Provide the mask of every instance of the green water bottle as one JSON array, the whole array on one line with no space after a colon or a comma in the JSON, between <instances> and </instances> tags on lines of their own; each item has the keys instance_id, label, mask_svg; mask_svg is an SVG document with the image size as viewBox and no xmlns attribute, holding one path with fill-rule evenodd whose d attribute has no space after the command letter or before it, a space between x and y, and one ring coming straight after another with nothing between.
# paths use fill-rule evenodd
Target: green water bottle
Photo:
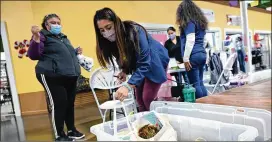
<instances>
[{"instance_id":1,"label":"green water bottle","mask_svg":"<svg viewBox=\"0 0 272 142\"><path fill-rule=\"evenodd\" d=\"M195 98L195 90L196 92L195 88L190 85L185 85L182 91L184 98L184 102L190 102L194 103L196 99Z\"/></svg>"}]
</instances>

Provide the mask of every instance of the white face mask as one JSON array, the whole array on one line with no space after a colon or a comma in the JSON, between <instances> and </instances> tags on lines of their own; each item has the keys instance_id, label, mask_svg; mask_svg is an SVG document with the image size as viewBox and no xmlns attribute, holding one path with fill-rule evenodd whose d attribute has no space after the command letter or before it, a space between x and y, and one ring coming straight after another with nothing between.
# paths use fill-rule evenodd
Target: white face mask
<instances>
[{"instance_id":1,"label":"white face mask","mask_svg":"<svg viewBox=\"0 0 272 142\"><path fill-rule=\"evenodd\" d=\"M169 35L169 37L172 41L173 40L176 38L176 34L174 33L173 33Z\"/></svg>"},{"instance_id":2,"label":"white face mask","mask_svg":"<svg viewBox=\"0 0 272 142\"><path fill-rule=\"evenodd\" d=\"M113 29L106 31L100 33L103 35L104 39L105 38L112 42L114 42L116 39L116 35L114 29L112 28Z\"/></svg>"},{"instance_id":3,"label":"white face mask","mask_svg":"<svg viewBox=\"0 0 272 142\"><path fill-rule=\"evenodd\" d=\"M51 27L50 30L51 33L57 35L61 33L62 27L61 25L55 24L51 24L50 27Z\"/></svg>"}]
</instances>

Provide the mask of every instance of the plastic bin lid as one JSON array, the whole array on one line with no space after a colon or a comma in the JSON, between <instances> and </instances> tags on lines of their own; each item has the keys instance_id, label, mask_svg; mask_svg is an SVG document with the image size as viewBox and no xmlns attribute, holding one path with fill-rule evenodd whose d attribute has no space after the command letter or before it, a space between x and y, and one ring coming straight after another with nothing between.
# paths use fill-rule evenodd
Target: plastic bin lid
<instances>
[{"instance_id":1,"label":"plastic bin lid","mask_svg":"<svg viewBox=\"0 0 272 142\"><path fill-rule=\"evenodd\" d=\"M233 106L220 105L210 104L193 103L181 102L153 101L150 106L150 111L154 110L155 112L156 108L182 108L196 110L215 112L230 114L237 114L255 118L260 119L265 123L265 131L266 135L265 139L271 139L271 112L266 110L254 108L239 107Z\"/></svg>"}]
</instances>

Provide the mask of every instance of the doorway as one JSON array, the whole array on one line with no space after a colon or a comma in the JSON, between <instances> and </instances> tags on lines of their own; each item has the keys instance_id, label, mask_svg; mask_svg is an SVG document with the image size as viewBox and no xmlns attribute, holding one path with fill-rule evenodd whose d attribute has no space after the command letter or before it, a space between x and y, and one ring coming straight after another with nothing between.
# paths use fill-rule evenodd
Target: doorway
<instances>
[{"instance_id":1,"label":"doorway","mask_svg":"<svg viewBox=\"0 0 272 142\"><path fill-rule=\"evenodd\" d=\"M240 37L243 37L242 30L243 29L224 29L224 36L225 40L228 36L232 36L236 37L236 35L240 35ZM249 49L244 49L245 52L248 57L252 57L248 55L252 48L251 45L253 45L253 41L252 30L249 29L248 32L249 30L249 34L250 46L249 44L247 48ZM252 72L252 68L253 66L251 64L250 65L248 60L247 62L245 61L244 60L245 64L245 69L246 73ZM235 62L236 63L234 63L238 70L239 73L241 71L239 67L239 62L237 58ZM250 58L249 60L251 60Z\"/></svg>"},{"instance_id":2,"label":"doorway","mask_svg":"<svg viewBox=\"0 0 272 142\"><path fill-rule=\"evenodd\" d=\"M12 64L12 60L10 52L7 27L5 22L1 21L1 44L0 42L1 48L1 84L0 88L1 94L1 117L4 116L14 115L17 116L21 116L21 112L20 108L19 99L16 86L13 68Z\"/></svg>"},{"instance_id":3,"label":"doorway","mask_svg":"<svg viewBox=\"0 0 272 142\"><path fill-rule=\"evenodd\" d=\"M271 69L271 31L262 31L256 30L255 32L254 30L254 35L257 34L258 34L261 40L259 42L261 45L261 47L253 46L254 50L259 50L260 52L261 58L260 58L262 62L261 62L264 67L262 70L262 68L258 68L258 65L257 68L255 64L254 72L255 72L267 69Z\"/></svg>"}]
</instances>

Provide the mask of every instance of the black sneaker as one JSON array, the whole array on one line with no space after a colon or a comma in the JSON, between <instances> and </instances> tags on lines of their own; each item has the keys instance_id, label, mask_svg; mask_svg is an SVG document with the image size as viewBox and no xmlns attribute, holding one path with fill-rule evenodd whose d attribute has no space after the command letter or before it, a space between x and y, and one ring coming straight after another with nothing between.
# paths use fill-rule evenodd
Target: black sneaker
<instances>
[{"instance_id":1,"label":"black sneaker","mask_svg":"<svg viewBox=\"0 0 272 142\"><path fill-rule=\"evenodd\" d=\"M67 134L68 137L71 138L78 140L84 138L85 136L85 135L75 129L73 130L69 130Z\"/></svg>"},{"instance_id":2,"label":"black sneaker","mask_svg":"<svg viewBox=\"0 0 272 142\"><path fill-rule=\"evenodd\" d=\"M69 138L68 136L62 136L58 137L55 141L76 141L72 138Z\"/></svg>"},{"instance_id":3,"label":"black sneaker","mask_svg":"<svg viewBox=\"0 0 272 142\"><path fill-rule=\"evenodd\" d=\"M72 138L70 138L63 132L62 131L59 137L54 140L56 141L76 141Z\"/></svg>"}]
</instances>

